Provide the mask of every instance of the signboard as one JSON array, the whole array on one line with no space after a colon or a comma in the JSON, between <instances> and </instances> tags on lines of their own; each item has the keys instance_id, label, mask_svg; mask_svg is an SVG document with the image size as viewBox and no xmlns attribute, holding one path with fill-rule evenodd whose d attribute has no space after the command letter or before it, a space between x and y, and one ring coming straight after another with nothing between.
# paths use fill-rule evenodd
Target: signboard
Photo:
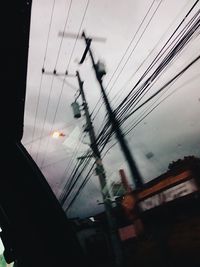
<instances>
[{"instance_id":1,"label":"signboard","mask_svg":"<svg viewBox=\"0 0 200 267\"><path fill-rule=\"evenodd\" d=\"M163 190L167 187L171 186L188 178L192 176L191 171L185 171L180 174L175 176L170 176L165 179L160 181L154 185L149 188L145 189L138 193L138 199L141 199L147 197L147 196L157 192L161 190Z\"/></svg>"},{"instance_id":2,"label":"signboard","mask_svg":"<svg viewBox=\"0 0 200 267\"><path fill-rule=\"evenodd\" d=\"M144 211L154 208L154 207L162 205L164 203L169 202L176 199L190 194L198 190L198 188L194 179L189 179L191 180L188 180L163 191L145 199L139 202L138 204L141 210Z\"/></svg>"}]
</instances>

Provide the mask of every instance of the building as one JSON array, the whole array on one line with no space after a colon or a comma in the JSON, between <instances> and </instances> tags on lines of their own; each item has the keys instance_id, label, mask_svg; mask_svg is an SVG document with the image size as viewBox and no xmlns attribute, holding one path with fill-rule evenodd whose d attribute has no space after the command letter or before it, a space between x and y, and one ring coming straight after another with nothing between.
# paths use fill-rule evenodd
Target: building
<instances>
[{"instance_id":1,"label":"building","mask_svg":"<svg viewBox=\"0 0 200 267\"><path fill-rule=\"evenodd\" d=\"M196 267L200 266L199 250L200 244L200 194L199 190L200 186L200 159L192 156L189 156L171 163L169 166L168 171L151 181L145 184L143 188L137 191L126 190L125 194L117 199L117 206L113 208L113 214L116 220L120 237L128 267L134 266L141 267L151 266L158 267ZM106 231L106 217L104 212L94 217L104 226L104 231Z\"/></svg>"},{"instance_id":2,"label":"building","mask_svg":"<svg viewBox=\"0 0 200 267\"><path fill-rule=\"evenodd\" d=\"M188 266L195 267L200 266L199 250L200 244L200 195L199 191L200 181L200 159L192 156L189 156L171 163L167 172L158 177L152 181L147 183L144 188L137 192L132 192L137 198L137 205L139 217L143 224L143 232L137 238L134 249L134 256L129 259L130 264L134 264L137 266L169 266L184 267Z\"/></svg>"}]
</instances>

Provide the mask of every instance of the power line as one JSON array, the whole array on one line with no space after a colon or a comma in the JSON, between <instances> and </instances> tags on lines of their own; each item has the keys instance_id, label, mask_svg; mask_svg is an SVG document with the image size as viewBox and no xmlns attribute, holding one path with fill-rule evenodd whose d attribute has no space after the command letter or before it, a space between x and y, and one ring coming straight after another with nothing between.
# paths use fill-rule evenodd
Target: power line
<instances>
[{"instance_id":1,"label":"power line","mask_svg":"<svg viewBox=\"0 0 200 267\"><path fill-rule=\"evenodd\" d=\"M109 131L107 134L108 137L109 133ZM123 112L125 113L125 109ZM188 40L189 40L189 39L188 38ZM103 130L104 130L104 129L103 128ZM105 138L105 137L104 136L104 138Z\"/></svg>"},{"instance_id":2,"label":"power line","mask_svg":"<svg viewBox=\"0 0 200 267\"><path fill-rule=\"evenodd\" d=\"M139 38L131 51L131 52L126 60L117 76L114 81L108 92L108 94L110 93L117 81L121 75L125 67L129 61L132 55L140 41L151 22L156 13L162 2L162 0L160 0L159 4L158 5L153 13L144 29L141 34ZM150 7L145 16L136 33L131 41L130 46L134 40L136 35L140 29L143 23L151 8L155 1L154 0ZM119 67L125 56L125 53L124 55L120 61L119 65L118 65L116 70L115 71L116 74L117 70ZM94 116L95 119L96 115L99 111L103 105L102 103L97 112ZM111 81L111 79L110 78L108 85L105 87L107 88ZM126 52L125 50L125 52L126 54L129 49L129 46ZM113 78L114 76L115 75L110 76ZM97 105L99 102L98 100ZM93 110L92 114L94 112Z\"/></svg>"},{"instance_id":3,"label":"power line","mask_svg":"<svg viewBox=\"0 0 200 267\"><path fill-rule=\"evenodd\" d=\"M79 151L78 150L80 147L82 141L80 139L79 141L75 147L73 151L74 152L68 152L68 156L59 160L56 161L48 164L42 167L39 168L43 169L50 166L60 162L68 158L70 153L71 156L72 155L71 159L68 165L69 167L70 168L73 161L76 156L75 154L75 150L77 150L76 153L76 155ZM64 147L64 144L63 147L59 149L56 149L52 151L51 152L50 154L56 153L64 150L67 151L67 148ZM66 169L68 168L66 167L65 171L67 171ZM66 173L64 172L62 176ZM81 139L83 138L81 137L80 137Z\"/></svg>"},{"instance_id":4,"label":"power line","mask_svg":"<svg viewBox=\"0 0 200 267\"><path fill-rule=\"evenodd\" d=\"M51 11L50 24L48 32L47 40L45 49L45 53L43 65L43 69L45 66L46 58L48 49L49 41L50 34L52 25L53 17L55 6L55 0L53 0L52 10Z\"/></svg>"},{"instance_id":5,"label":"power line","mask_svg":"<svg viewBox=\"0 0 200 267\"><path fill-rule=\"evenodd\" d=\"M69 60L67 67L67 71L69 70L70 62L71 64L72 57L74 53L77 42L78 39L82 28L83 23L85 19L85 18L88 8L90 1L91 0L88 0L85 8L81 22L79 28L78 33L77 33L73 47Z\"/></svg>"},{"instance_id":6,"label":"power line","mask_svg":"<svg viewBox=\"0 0 200 267\"><path fill-rule=\"evenodd\" d=\"M52 26L53 17L55 6L55 0L53 0L53 3L51 13L49 25L49 27L48 31L46 44L44 57L43 62L43 67L42 67L43 69L46 61L46 59L48 49L49 39ZM38 114L39 105L39 101L41 96L42 83L43 79L43 73L41 73L40 81L39 86L39 92L37 100L36 108L36 112L35 116L33 129L32 136L32 140L34 139L36 127L36 121ZM32 150L32 146L31 144L30 151Z\"/></svg>"},{"instance_id":7,"label":"power line","mask_svg":"<svg viewBox=\"0 0 200 267\"><path fill-rule=\"evenodd\" d=\"M43 77L43 73L41 73L39 88L39 92L37 100L36 109L36 111L34 119L34 124L32 134L31 140L32 139L31 143L30 152L32 151L32 147L33 141L35 135L36 129L36 123L38 115L39 105L39 103L41 95L42 85Z\"/></svg>"},{"instance_id":8,"label":"power line","mask_svg":"<svg viewBox=\"0 0 200 267\"><path fill-rule=\"evenodd\" d=\"M84 180L81 185L77 191L75 195L70 202L67 207L68 208L64 208L64 209L66 213L75 201L76 199L80 194L80 193L84 187L91 177L92 176L91 172L92 172L95 165L95 163L92 163L94 164L90 167L89 171L86 176Z\"/></svg>"},{"instance_id":9,"label":"power line","mask_svg":"<svg viewBox=\"0 0 200 267\"><path fill-rule=\"evenodd\" d=\"M124 120L128 119L130 116L142 107L156 96L161 92L174 81L177 79L193 65L200 59L200 55L198 55L195 59L190 62L187 66L178 73L164 85L156 92L152 95L146 100L136 108L124 118Z\"/></svg>"},{"instance_id":10,"label":"power line","mask_svg":"<svg viewBox=\"0 0 200 267\"><path fill-rule=\"evenodd\" d=\"M68 8L67 15L64 26L63 31L64 33L66 29L66 27L68 22L71 9L73 0L70 0L69 6ZM53 69L57 69L57 66L60 54L63 41L64 37L64 35L62 35L59 47L58 52L56 59L55 68Z\"/></svg>"},{"instance_id":11,"label":"power line","mask_svg":"<svg viewBox=\"0 0 200 267\"><path fill-rule=\"evenodd\" d=\"M197 57L192 61L176 75L169 81L163 86L158 91L142 104L137 109L137 110L156 96L160 93L167 87L172 83L174 82L183 74L194 64L200 59L200 55ZM76 194L73 199L68 206L67 211L80 193L83 187L84 187L88 180L88 177L92 169L92 167L84 180L84 181ZM175 90L177 90L181 87L177 88L176 88L171 94L167 96L162 100L151 110L144 116L146 117L157 107L171 95L175 92ZM108 152L109 150L117 144L117 142L113 143L110 148L105 152L104 157ZM185 83L183 84L185 85L189 82L193 81L194 77ZM133 126L136 127L144 118L138 122ZM132 130L130 130L126 132L126 136L130 131ZM104 144L104 148L106 143L106 141ZM200 76L195 76L198 77ZM136 113L136 110L135 111Z\"/></svg>"},{"instance_id":12,"label":"power line","mask_svg":"<svg viewBox=\"0 0 200 267\"><path fill-rule=\"evenodd\" d=\"M92 158L92 155L88 153L88 156L91 156L87 158L80 161L80 166L83 165L82 169L79 171L78 172L79 168L77 169L76 170L71 178L70 180L69 178L69 182L67 187L68 187L68 191L66 187L65 190L65 192L63 200L63 205L64 203L67 198L71 193L72 192L74 192L75 188L75 186L78 182L80 177L85 169L86 169L90 162ZM87 157L87 154L86 155Z\"/></svg>"},{"instance_id":13,"label":"power line","mask_svg":"<svg viewBox=\"0 0 200 267\"><path fill-rule=\"evenodd\" d=\"M125 57L128 51L132 44L135 39L136 36L143 24L151 9L154 4L155 0L153 0L148 10L142 20L140 24L139 25L139 26L131 39L131 40L125 50L120 60L117 65L117 66L111 76L106 86L106 88L108 87L111 81L119 68ZM97 102L92 112L92 114L93 114L98 105L98 104L101 99L101 97L100 97ZM102 106L101 104L99 108L96 113L96 114L98 113ZM95 116L96 118L96 115Z\"/></svg>"},{"instance_id":14,"label":"power line","mask_svg":"<svg viewBox=\"0 0 200 267\"><path fill-rule=\"evenodd\" d=\"M178 26L168 40L152 62L148 68L142 76L139 81L136 85L138 85L147 74L152 68L158 60L160 57L160 55L161 53L172 38L174 35L178 30L188 16L194 8L196 5L198 1L196 1L181 21ZM144 63L149 57L156 48L166 33L173 24L175 20L176 19L174 19L170 26L169 26L167 30L162 36L154 47L148 55L144 60L139 66L135 72L134 72L126 83L127 84L133 77L141 67ZM102 105L101 103L101 105L97 112L95 116L96 116L100 109L101 109ZM179 14L185 9L186 5L184 7ZM106 123L105 122L105 118L103 122L102 124ZM122 92L124 90L121 90L121 94ZM135 85L134 89L136 87ZM115 96L114 99L116 96L115 94ZM117 112L117 109L116 110Z\"/></svg>"},{"instance_id":15,"label":"power line","mask_svg":"<svg viewBox=\"0 0 200 267\"><path fill-rule=\"evenodd\" d=\"M66 176L66 175L68 172L73 162L77 157L80 147L84 138L84 137L83 133L82 133L79 138L79 141L75 147L73 151L73 157L72 155L71 159L66 167L64 172L62 176Z\"/></svg>"},{"instance_id":16,"label":"power line","mask_svg":"<svg viewBox=\"0 0 200 267\"><path fill-rule=\"evenodd\" d=\"M155 15L159 8L162 2L162 0L160 0L158 5L153 13L144 29L141 34L135 45L132 50L128 57L123 65L123 66L120 72L115 79L110 89L109 90L109 94L110 92L113 88L120 76L131 57L133 53L138 45L143 36L150 24Z\"/></svg>"},{"instance_id":17,"label":"power line","mask_svg":"<svg viewBox=\"0 0 200 267\"><path fill-rule=\"evenodd\" d=\"M91 173L95 165L95 161L90 168L87 174L81 184L78 190L75 194L73 198L66 209L64 210L67 211L69 209L76 199L80 194L82 190L85 186L91 177L92 175ZM102 153L104 149L105 148L108 141L111 135L110 133L110 136L109 135L105 141L104 139L104 143L101 145L100 152L101 153ZM106 156L104 155L102 159ZM88 165L90 161L86 164Z\"/></svg>"},{"instance_id":18,"label":"power line","mask_svg":"<svg viewBox=\"0 0 200 267\"><path fill-rule=\"evenodd\" d=\"M62 193L60 198L59 199L61 203L61 205L64 205L65 202L68 197L71 193L77 183L79 179L79 178L88 165L92 158L90 152L88 151L83 155L83 159L82 159L78 162L77 163L72 171L67 183L65 185ZM81 166L83 166L81 170L79 172L79 170ZM88 156L90 157L87 157Z\"/></svg>"},{"instance_id":19,"label":"power line","mask_svg":"<svg viewBox=\"0 0 200 267\"><path fill-rule=\"evenodd\" d=\"M181 33L183 37L179 37L179 40L173 47L164 59L153 73L134 94L135 95L131 96L139 83L140 83L144 76L151 67L152 69L152 63L145 73L136 84L134 87L124 99L120 104L116 110L118 113L118 118L124 116L128 109L132 108L133 110L133 101L136 102L136 97L137 99L139 95L140 97L142 93L144 93L147 88L158 75L169 63L175 57L176 53L180 52L183 48L190 40L199 26L199 18L190 29L187 31L185 35L183 35L185 29L183 29ZM155 59L153 62L155 66ZM189 22L192 23L192 20ZM178 38L176 37L175 41ZM173 44L172 42L171 45ZM130 98L129 100L127 99Z\"/></svg>"},{"instance_id":20,"label":"power line","mask_svg":"<svg viewBox=\"0 0 200 267\"><path fill-rule=\"evenodd\" d=\"M66 84L71 88L77 91L79 89L77 87L67 81L65 80L67 79L63 79L58 77L60 81L61 79L62 83L64 80L65 85ZM52 74L51 73L51 75L52 75Z\"/></svg>"},{"instance_id":21,"label":"power line","mask_svg":"<svg viewBox=\"0 0 200 267\"><path fill-rule=\"evenodd\" d=\"M182 85L173 90L171 93L164 98L155 106L143 117L133 126L126 132L125 131L125 135L127 135L137 126L149 115L163 102L178 90L182 88L186 85L198 78L199 78L199 74L195 76L187 81ZM78 191L79 194L80 192L89 180L92 177L88 175L91 173L89 172L84 181L84 182ZM109 151L118 143L116 142L110 146L104 153L103 159ZM77 195L76 195L73 200L69 205L67 209L68 210L71 206L77 197ZM158 100L157 98L156 102Z\"/></svg>"},{"instance_id":22,"label":"power line","mask_svg":"<svg viewBox=\"0 0 200 267\"><path fill-rule=\"evenodd\" d=\"M79 188L72 199L68 206L65 210L66 213L72 205L80 194L83 189L86 185L88 181L89 181L93 174L91 173L93 170L95 165L95 161L90 168L87 174L81 184ZM104 142L104 143L101 148L100 151L101 152L103 151L110 137L108 137ZM102 160L105 156L105 153L103 157Z\"/></svg>"},{"instance_id":23,"label":"power line","mask_svg":"<svg viewBox=\"0 0 200 267\"><path fill-rule=\"evenodd\" d=\"M69 156L69 153L68 156L53 162L46 165L41 168L42 169L47 169L45 168L50 167L62 162L70 157L72 153L71 152Z\"/></svg>"},{"instance_id":24,"label":"power line","mask_svg":"<svg viewBox=\"0 0 200 267\"><path fill-rule=\"evenodd\" d=\"M56 104L56 108L55 110L52 124L50 132L54 131L53 130L53 129L55 122L58 111L58 109L60 105L61 98L64 88L65 83L63 81L62 85L61 92L60 90L57 106ZM41 165L42 168L45 159L47 150L49 143L50 138L49 136L47 143L47 144L44 155Z\"/></svg>"},{"instance_id":25,"label":"power line","mask_svg":"<svg viewBox=\"0 0 200 267\"><path fill-rule=\"evenodd\" d=\"M91 172L93 171L95 165L95 161L90 168L87 174L81 184L79 188L75 194L75 195L68 206L66 210L65 208L66 213L68 209L69 209L76 199L81 192L82 190L85 186L91 177L92 176ZM101 152L102 152L105 145L105 143L103 147L101 150ZM89 165L90 160L88 163Z\"/></svg>"},{"instance_id":26,"label":"power line","mask_svg":"<svg viewBox=\"0 0 200 267\"><path fill-rule=\"evenodd\" d=\"M118 64L117 65L117 66L111 76L106 86L106 88L108 87L112 80L114 76L118 70L126 55L128 51L136 37L144 22L147 17L153 6L156 1L157 0L153 0L151 4L142 20L140 24L128 45L125 51Z\"/></svg>"},{"instance_id":27,"label":"power line","mask_svg":"<svg viewBox=\"0 0 200 267\"><path fill-rule=\"evenodd\" d=\"M81 175L91 160L91 158L92 154L95 159L95 163L98 169L99 169L99 173L98 174L100 183L102 188L106 185L105 174L102 163L101 162L101 154L98 146L96 140L96 138L93 126L91 120L88 106L83 86L83 83L80 77L80 75L78 71L77 72L77 76L80 90L80 94L82 99L83 104L83 108L85 112L87 129L88 127L89 131L89 136L91 145L92 153L90 152L83 156L79 164L73 173L70 179L67 180L69 181L65 186L62 196L61 200L60 201L63 206L65 202L68 197L69 197L71 193L75 191L75 186L78 182ZM105 207L107 212L109 213L109 209L105 202ZM84 161L84 165L80 171L79 170L79 169L83 164ZM104 193L103 194L103 200L106 197ZM108 218L108 222L111 223L111 222Z\"/></svg>"},{"instance_id":28,"label":"power line","mask_svg":"<svg viewBox=\"0 0 200 267\"><path fill-rule=\"evenodd\" d=\"M156 49L160 43L163 39L166 34L172 26L176 20L180 15L188 4L190 2L188 1L182 9L176 16L170 24L166 31L164 33L160 38L156 44L147 56L140 64L137 68L124 84L121 88L115 95L113 98L113 101L118 95L118 97L115 101L116 104L118 100L119 100L121 95L122 95L123 91L123 89L127 87L129 83L133 78L139 70L144 64Z\"/></svg>"},{"instance_id":29,"label":"power line","mask_svg":"<svg viewBox=\"0 0 200 267\"><path fill-rule=\"evenodd\" d=\"M145 114L144 112L141 113L141 116L138 116L138 119L126 130L125 135L129 135L129 133L131 133L134 128L135 128L148 116L158 107L172 95L185 86L192 82L198 78L199 78L199 74L195 76L188 80L183 84L176 88L169 94L158 103L154 106L152 105L154 104L162 97L165 92L156 100L155 99L154 103L149 105L149 106L145 111L145 112L147 111L149 112ZM118 143L116 142L110 146L104 153L104 157L103 155L104 158L108 152ZM171 87L170 85L167 90ZM175 83L176 81L172 82ZM152 109L149 108L153 107L152 108ZM142 116L144 114L146 115Z\"/></svg>"},{"instance_id":30,"label":"power line","mask_svg":"<svg viewBox=\"0 0 200 267\"><path fill-rule=\"evenodd\" d=\"M128 99L131 95L132 93L139 84L144 78L147 74L153 67L156 64L163 54L163 51L166 46L175 34L180 27L191 10L190 10L178 26L167 41L160 51L157 55L156 57L151 63L145 72L141 77L134 87L124 99L120 104L116 110L116 111L119 110L119 109ZM170 45L171 45L174 43L172 42ZM166 52L166 49L165 50ZM149 79L150 81L150 78Z\"/></svg>"},{"instance_id":31,"label":"power line","mask_svg":"<svg viewBox=\"0 0 200 267\"><path fill-rule=\"evenodd\" d=\"M89 0L88 0L83 14L79 28L79 31L76 38L72 52L70 57L69 60L67 67L67 71L68 69L70 64L75 48L81 29L83 23L88 9L89 4ZM56 106L56 109L54 115L52 124L51 128L51 132L54 126L58 110L58 109L60 105L61 97L63 93L64 85L65 85L66 75L63 80L62 86L59 96L58 102ZM49 138L47 144L45 151L42 163L41 167L43 165L45 158L49 143ZM63 33L64 33L65 32L65 28L64 27ZM64 35L64 34L63 34L62 38L63 40ZM68 15L69 17L69 13L68 11ZM70 7L71 9L71 4ZM65 26L66 28L66 23Z\"/></svg>"},{"instance_id":32,"label":"power line","mask_svg":"<svg viewBox=\"0 0 200 267\"><path fill-rule=\"evenodd\" d=\"M64 180L69 171L71 166L73 165L73 161L78 159L77 158L77 157L80 146L84 137L83 136L83 132L80 138L79 142L75 148L74 147L73 153L73 157L72 155L71 159L65 169L62 175L62 176Z\"/></svg>"},{"instance_id":33,"label":"power line","mask_svg":"<svg viewBox=\"0 0 200 267\"><path fill-rule=\"evenodd\" d=\"M47 135L42 136L41 138L37 138L31 141L24 143L22 144L26 146L27 146L40 140L41 139L43 139L48 137L50 136L48 135L52 133L50 131L49 134ZM65 130L66 129L72 126L73 125L74 125L73 121L75 120L71 121L65 126L61 128L58 128L57 131Z\"/></svg>"},{"instance_id":34,"label":"power line","mask_svg":"<svg viewBox=\"0 0 200 267\"><path fill-rule=\"evenodd\" d=\"M45 113L44 118L41 134L42 137L43 134L46 121L49 108L50 100L52 93L53 89L53 85L55 76L53 75L52 77L50 89L48 96L47 104ZM58 50L57 57L56 57L54 70L56 69L57 65L61 50L61 48L63 41L64 37L62 36ZM68 9L66 18L64 26L64 31L65 31L69 17L72 4L72 0L70 0L69 8ZM38 154L41 146L41 141L39 144L38 150L36 156L36 162L38 158Z\"/></svg>"},{"instance_id":35,"label":"power line","mask_svg":"<svg viewBox=\"0 0 200 267\"><path fill-rule=\"evenodd\" d=\"M190 64L185 67L182 71L175 76L169 81L158 91L153 95L155 96L152 96L141 105L140 104L140 108L154 97L168 86L177 79L199 59L200 56L199 55L196 59L191 62L190 63ZM81 186L76 194L73 199L68 206L67 210L68 210L70 206L71 206L73 202L79 194L82 189L82 186ZM86 176L86 178L82 184L83 186L84 184L87 180L88 176ZM113 147L115 144L112 145L112 146Z\"/></svg>"},{"instance_id":36,"label":"power line","mask_svg":"<svg viewBox=\"0 0 200 267\"><path fill-rule=\"evenodd\" d=\"M182 88L192 82L198 78L199 78L199 74L190 79L180 86L176 88L170 93L165 97L158 103L154 106L153 105L162 97L165 92L152 104L140 115L144 115L143 116L139 116L138 118L125 133L125 135L127 135L137 126L148 116L158 107L159 107L161 103L162 103L169 98L169 97ZM166 90L170 89L170 88L173 84L172 85ZM174 83L177 81L172 82Z\"/></svg>"},{"instance_id":37,"label":"power line","mask_svg":"<svg viewBox=\"0 0 200 267\"><path fill-rule=\"evenodd\" d=\"M36 161L37 161L41 145L41 142L44 131L46 121L48 113L50 101L53 89L54 77L52 77L50 89L48 96L47 103L45 111L44 118L42 126L42 130L41 132L39 140L40 138L40 140L38 148L36 155Z\"/></svg>"},{"instance_id":38,"label":"power line","mask_svg":"<svg viewBox=\"0 0 200 267\"><path fill-rule=\"evenodd\" d=\"M153 83L154 84L151 84L150 88L147 90L150 90L154 85L157 81L158 77ZM145 111L142 111L142 114L144 114L147 109L148 111L148 106ZM180 56L181 55L179 55L174 61L178 59ZM162 97L160 96L158 99L159 99ZM140 114L137 116L140 117ZM167 91L169 89L168 87ZM155 103L157 101L156 99ZM152 105L153 104L149 105L152 106ZM164 91L163 94L165 93ZM165 69L165 71L166 71L166 70ZM171 87L171 86L170 85L170 87ZM135 119L134 118L134 120L135 120Z\"/></svg>"}]
</instances>

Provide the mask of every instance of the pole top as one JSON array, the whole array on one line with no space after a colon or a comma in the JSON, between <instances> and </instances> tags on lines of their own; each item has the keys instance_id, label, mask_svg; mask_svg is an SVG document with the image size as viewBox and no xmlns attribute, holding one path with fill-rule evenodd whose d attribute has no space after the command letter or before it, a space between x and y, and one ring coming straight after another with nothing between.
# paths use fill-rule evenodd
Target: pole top
<instances>
[{"instance_id":1,"label":"pole top","mask_svg":"<svg viewBox=\"0 0 200 267\"><path fill-rule=\"evenodd\" d=\"M77 33L67 32L59 31L58 34L59 37L62 37L74 39L82 39L83 37L84 30L82 34L77 35ZM91 35L86 38L92 39L92 41L97 42L104 42L102 43L106 42L107 38L101 37Z\"/></svg>"}]
</instances>

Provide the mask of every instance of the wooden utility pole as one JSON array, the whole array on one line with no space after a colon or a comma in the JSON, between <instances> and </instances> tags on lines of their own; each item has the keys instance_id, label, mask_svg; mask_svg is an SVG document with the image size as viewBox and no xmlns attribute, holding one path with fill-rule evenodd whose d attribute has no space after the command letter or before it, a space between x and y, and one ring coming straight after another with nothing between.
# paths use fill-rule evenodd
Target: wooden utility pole
<instances>
[{"instance_id":1,"label":"wooden utility pole","mask_svg":"<svg viewBox=\"0 0 200 267\"><path fill-rule=\"evenodd\" d=\"M79 85L80 94L82 98L84 113L85 111L86 123L86 129L88 132L90 140L90 144L96 164L96 172L99 178L103 200L104 205L109 229L112 248L116 267L122 267L124 266L123 261L122 251L117 227L115 220L115 219L112 215L112 206L111 199L109 191L107 187L106 176L102 161L101 154L98 147L97 143L94 129L89 111L88 105L86 99L84 90L83 85L83 81L81 80L79 72L77 71L76 73Z\"/></svg>"},{"instance_id":2,"label":"wooden utility pole","mask_svg":"<svg viewBox=\"0 0 200 267\"><path fill-rule=\"evenodd\" d=\"M89 53L95 73L98 83L99 83L104 102L108 113L110 124L111 122L112 128L112 129L115 133L117 139L119 143L129 166L133 181L136 187L137 188L141 188L143 185L142 179L137 167L130 150L123 133L119 122L114 111L113 111L107 96L102 82L102 78L105 73L104 73L102 69L100 71L99 64L95 63L94 57L92 51L90 47L92 39L91 38L87 38L84 32L83 31L82 37L83 37L85 41L86 47L81 60L80 63L81 64L83 63L86 57L87 53Z\"/></svg>"}]
</instances>

